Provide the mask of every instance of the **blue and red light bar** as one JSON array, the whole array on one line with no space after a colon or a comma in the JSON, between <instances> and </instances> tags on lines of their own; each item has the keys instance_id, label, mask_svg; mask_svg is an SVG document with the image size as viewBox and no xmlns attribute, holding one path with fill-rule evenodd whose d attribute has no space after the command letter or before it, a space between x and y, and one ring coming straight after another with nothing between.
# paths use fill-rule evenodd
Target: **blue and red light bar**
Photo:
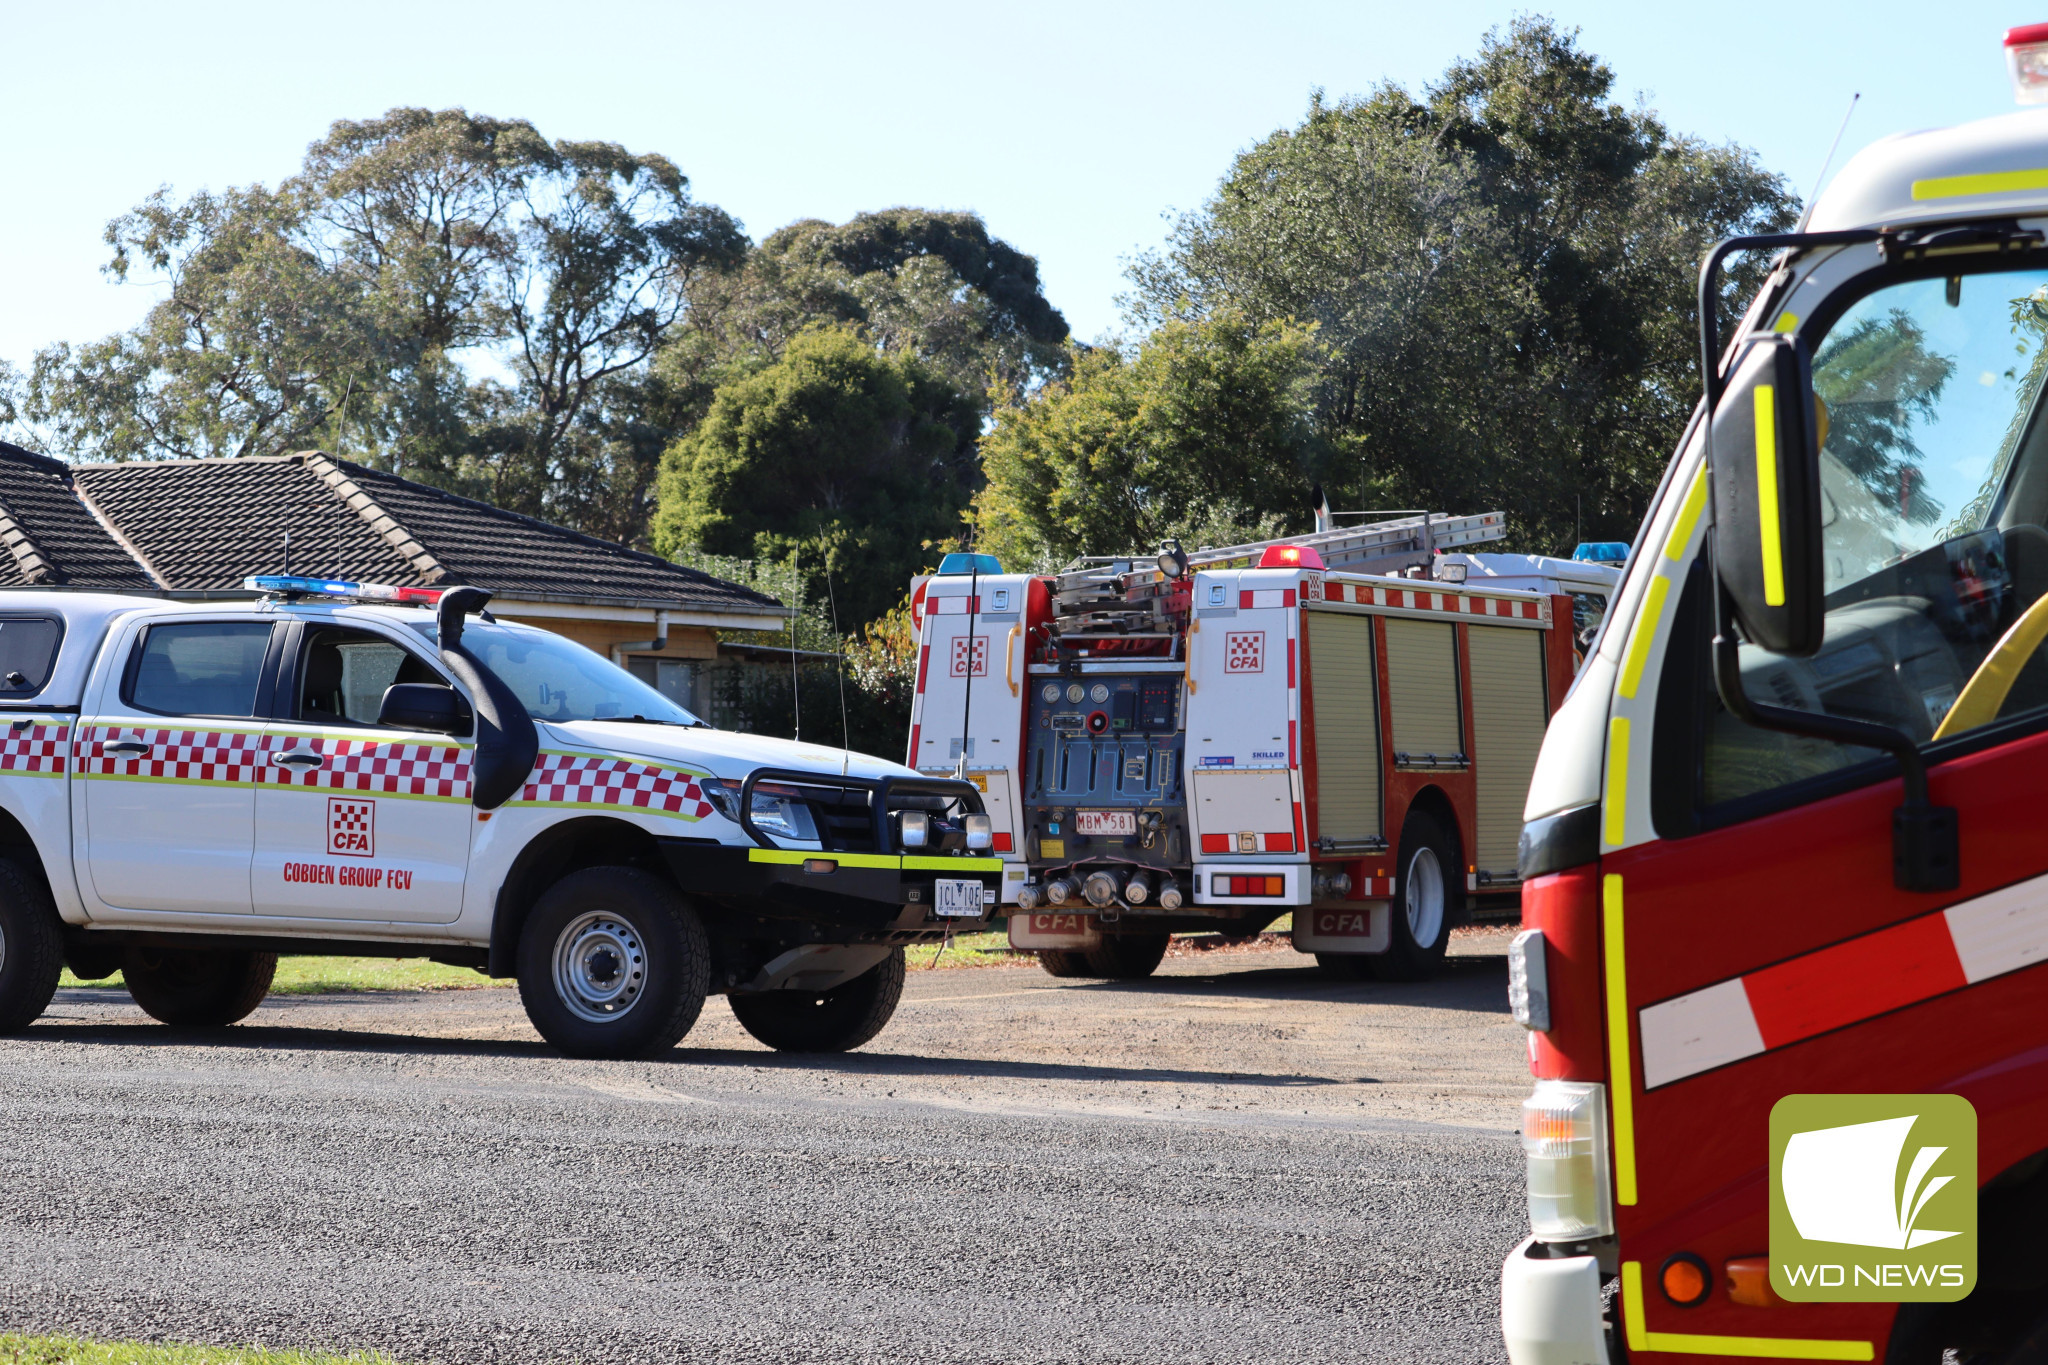
<instances>
[{"instance_id":1,"label":"blue and red light bar","mask_svg":"<svg viewBox=\"0 0 2048 1365\"><path fill-rule=\"evenodd\" d=\"M333 597L366 602L384 602L424 606L436 605L447 590L365 583L348 580L315 578L289 575L260 575L245 578L243 588L262 592Z\"/></svg>"}]
</instances>

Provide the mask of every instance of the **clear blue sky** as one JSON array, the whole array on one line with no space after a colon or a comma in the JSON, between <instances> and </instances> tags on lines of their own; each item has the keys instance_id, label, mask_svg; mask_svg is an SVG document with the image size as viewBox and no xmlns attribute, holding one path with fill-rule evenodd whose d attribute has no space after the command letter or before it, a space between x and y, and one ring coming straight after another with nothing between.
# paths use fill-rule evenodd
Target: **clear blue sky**
<instances>
[{"instance_id":1,"label":"clear blue sky","mask_svg":"<svg viewBox=\"0 0 2048 1365\"><path fill-rule=\"evenodd\" d=\"M371 116L393 105L455 106L532 120L548 137L602 138L671 156L703 197L738 216L757 240L785 222L902 204L980 211L996 233L1039 258L1048 295L1085 339L1115 326L1124 258L1162 239L1165 214L1199 205L1238 150L1299 117L1314 86L1340 97L1389 79L1417 88L1519 11L1502 3L1093 3L867 5L799 0L774 5L353 3L346 5L49 5L6 0L5 133L0 138L0 357L23 365L40 345L99 336L137 321L151 294L102 279L104 223L165 182L182 190L282 179L333 118ZM1892 132L2010 110L1999 39L2008 25L2048 19L2048 0L2034 9L1982 2L1777 5L1767 11L1585 0L1543 7L1612 63L1625 102L1641 94L1675 130L1750 146L1805 194L1853 90L1864 93L1842 155Z\"/></svg>"}]
</instances>

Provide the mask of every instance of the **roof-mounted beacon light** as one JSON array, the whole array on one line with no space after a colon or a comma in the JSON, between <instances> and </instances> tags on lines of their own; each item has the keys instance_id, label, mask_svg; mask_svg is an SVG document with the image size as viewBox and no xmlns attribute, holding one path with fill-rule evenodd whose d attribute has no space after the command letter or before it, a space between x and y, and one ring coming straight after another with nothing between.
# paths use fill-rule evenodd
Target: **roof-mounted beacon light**
<instances>
[{"instance_id":1,"label":"roof-mounted beacon light","mask_svg":"<svg viewBox=\"0 0 2048 1365\"><path fill-rule=\"evenodd\" d=\"M1318 551L1312 547L1295 545L1273 545L1264 550L1257 568L1294 568L1323 570L1325 565Z\"/></svg>"},{"instance_id":2,"label":"roof-mounted beacon light","mask_svg":"<svg viewBox=\"0 0 2048 1365\"><path fill-rule=\"evenodd\" d=\"M259 575L245 578L243 585L245 589L286 596L322 596L369 602L386 602L426 606L437 605L447 589L425 588L365 583L348 580L328 579L289 575Z\"/></svg>"},{"instance_id":3,"label":"roof-mounted beacon light","mask_svg":"<svg viewBox=\"0 0 2048 1365\"><path fill-rule=\"evenodd\" d=\"M2007 31L2003 42L2016 102L2022 104L2048 104L2048 24L2033 24L2015 27Z\"/></svg>"},{"instance_id":4,"label":"roof-mounted beacon light","mask_svg":"<svg viewBox=\"0 0 2048 1365\"><path fill-rule=\"evenodd\" d=\"M999 575L1004 571L997 556L977 553L956 552L944 555L936 574L943 576Z\"/></svg>"},{"instance_id":5,"label":"roof-mounted beacon light","mask_svg":"<svg viewBox=\"0 0 2048 1365\"><path fill-rule=\"evenodd\" d=\"M1630 545L1625 542L1582 542L1574 548L1571 559L1575 561L1595 563L1619 567L1625 565L1630 553Z\"/></svg>"}]
</instances>

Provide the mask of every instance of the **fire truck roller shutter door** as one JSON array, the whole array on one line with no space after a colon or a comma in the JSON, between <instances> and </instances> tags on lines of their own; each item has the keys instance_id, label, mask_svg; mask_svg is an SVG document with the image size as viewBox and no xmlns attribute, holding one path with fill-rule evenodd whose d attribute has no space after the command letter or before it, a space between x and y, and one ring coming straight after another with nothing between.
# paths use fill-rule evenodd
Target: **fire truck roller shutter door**
<instances>
[{"instance_id":1,"label":"fire truck roller shutter door","mask_svg":"<svg viewBox=\"0 0 2048 1365\"><path fill-rule=\"evenodd\" d=\"M1382 835L1381 757L1376 674L1372 645L1372 618L1314 610L1307 614L1317 782L1319 836L1343 842L1363 841Z\"/></svg>"},{"instance_id":2,"label":"fire truck roller shutter door","mask_svg":"<svg viewBox=\"0 0 2048 1365\"><path fill-rule=\"evenodd\" d=\"M1450 624L1390 618L1385 621L1392 739L1396 755L1408 754L1408 761L1424 762L1431 755L1444 762L1463 751L1459 707L1455 628Z\"/></svg>"},{"instance_id":3,"label":"fire truck roller shutter door","mask_svg":"<svg viewBox=\"0 0 2048 1365\"><path fill-rule=\"evenodd\" d=\"M1476 795L1476 865L1502 878L1514 875L1524 803L1547 722L1543 655L1544 631L1475 625L1468 627L1472 697L1472 721Z\"/></svg>"}]
</instances>

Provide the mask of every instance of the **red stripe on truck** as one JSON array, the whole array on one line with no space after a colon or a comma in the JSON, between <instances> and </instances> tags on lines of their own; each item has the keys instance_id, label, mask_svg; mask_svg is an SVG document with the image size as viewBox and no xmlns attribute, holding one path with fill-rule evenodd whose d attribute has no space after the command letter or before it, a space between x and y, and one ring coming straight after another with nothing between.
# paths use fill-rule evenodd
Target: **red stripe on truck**
<instances>
[{"instance_id":1,"label":"red stripe on truck","mask_svg":"<svg viewBox=\"0 0 2048 1365\"><path fill-rule=\"evenodd\" d=\"M1963 987L1967 982L1945 920L1937 914L1906 922L1744 976L1743 986L1765 1048L1780 1047Z\"/></svg>"}]
</instances>

